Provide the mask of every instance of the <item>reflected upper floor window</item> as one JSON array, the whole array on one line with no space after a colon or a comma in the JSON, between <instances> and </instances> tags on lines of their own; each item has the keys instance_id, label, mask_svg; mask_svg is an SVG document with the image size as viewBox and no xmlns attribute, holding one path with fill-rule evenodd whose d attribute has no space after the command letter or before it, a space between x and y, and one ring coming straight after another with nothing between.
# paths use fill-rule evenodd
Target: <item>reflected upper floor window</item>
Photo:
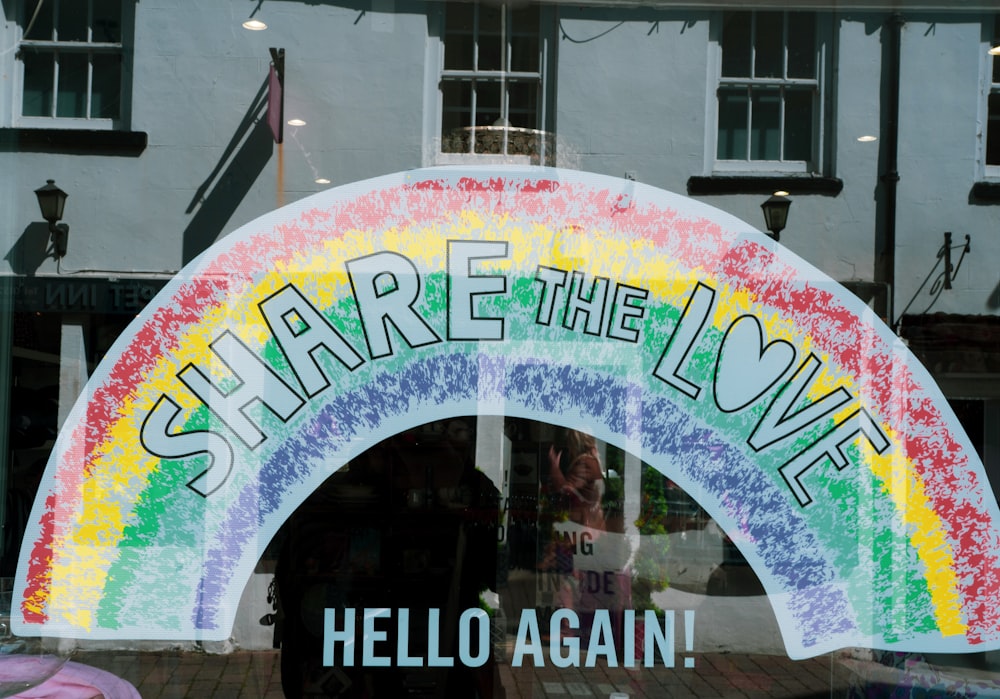
<instances>
[{"instance_id":1,"label":"reflected upper floor window","mask_svg":"<svg viewBox=\"0 0 1000 699\"><path fill-rule=\"evenodd\" d=\"M129 0L24 0L21 4L21 25L23 29L18 51L20 84L19 125L69 128L115 128L123 118L123 77L124 71L123 4Z\"/></svg>"},{"instance_id":2,"label":"reflected upper floor window","mask_svg":"<svg viewBox=\"0 0 1000 699\"><path fill-rule=\"evenodd\" d=\"M1000 177L1000 55L987 54L986 87L986 128L983 160L987 176ZM993 21L989 40L991 44L1000 36L1000 14Z\"/></svg>"},{"instance_id":3,"label":"reflected upper floor window","mask_svg":"<svg viewBox=\"0 0 1000 699\"><path fill-rule=\"evenodd\" d=\"M460 162L473 156L509 162L530 162L534 164L554 164L554 150L545 124L551 107L546 80L553 22L549 11L537 5L451 2L444 6L439 88L440 144L439 162Z\"/></svg>"},{"instance_id":4,"label":"reflected upper floor window","mask_svg":"<svg viewBox=\"0 0 1000 699\"><path fill-rule=\"evenodd\" d=\"M723 13L718 33L717 137L715 147L715 169L720 170L762 170L820 172L822 164L824 125L824 43L820 17L816 13L773 11L761 12L733 11Z\"/></svg>"}]
</instances>

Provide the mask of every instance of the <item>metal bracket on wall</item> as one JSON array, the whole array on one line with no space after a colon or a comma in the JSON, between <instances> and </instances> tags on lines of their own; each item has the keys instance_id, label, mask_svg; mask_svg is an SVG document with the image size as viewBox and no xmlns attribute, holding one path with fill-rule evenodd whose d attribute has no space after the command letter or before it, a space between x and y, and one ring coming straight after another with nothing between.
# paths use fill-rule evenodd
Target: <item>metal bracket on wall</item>
<instances>
[{"instance_id":1,"label":"metal bracket on wall","mask_svg":"<svg viewBox=\"0 0 1000 699\"><path fill-rule=\"evenodd\" d=\"M932 299L928 306L922 311L923 315L930 312L944 290L952 290L952 282L958 272L965 257L971 251L971 239L969 235L965 235L964 243L955 246L952 241L952 232L944 232L944 242L937 254L935 262L931 269L906 306L893 323L893 329L897 328L900 320L907 312L927 285L931 282L928 292ZM953 265L952 252L961 248L961 255ZM943 264L943 268L939 273L937 269ZM936 271L938 275L934 277Z\"/></svg>"}]
</instances>

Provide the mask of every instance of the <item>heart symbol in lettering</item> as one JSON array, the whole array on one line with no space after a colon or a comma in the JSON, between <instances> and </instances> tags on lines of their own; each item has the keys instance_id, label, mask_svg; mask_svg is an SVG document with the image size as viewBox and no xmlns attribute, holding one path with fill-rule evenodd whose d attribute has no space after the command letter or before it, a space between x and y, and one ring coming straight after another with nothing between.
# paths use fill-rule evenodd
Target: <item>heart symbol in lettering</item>
<instances>
[{"instance_id":1,"label":"heart symbol in lettering","mask_svg":"<svg viewBox=\"0 0 1000 699\"><path fill-rule=\"evenodd\" d=\"M760 322L755 316L745 315L736 319L729 328L720 346L714 380L715 401L721 411L731 413L744 409L765 394L790 368L795 358L795 348L785 340L775 340L765 345L763 330Z\"/></svg>"}]
</instances>

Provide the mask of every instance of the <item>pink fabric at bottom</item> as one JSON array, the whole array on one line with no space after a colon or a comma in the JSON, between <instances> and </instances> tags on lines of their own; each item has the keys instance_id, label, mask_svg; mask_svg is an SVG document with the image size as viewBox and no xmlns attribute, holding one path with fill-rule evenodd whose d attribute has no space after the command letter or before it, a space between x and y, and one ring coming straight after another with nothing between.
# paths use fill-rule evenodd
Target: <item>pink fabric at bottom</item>
<instances>
[{"instance_id":1,"label":"pink fabric at bottom","mask_svg":"<svg viewBox=\"0 0 1000 699\"><path fill-rule=\"evenodd\" d=\"M142 699L132 684L108 672L79 663L69 661L54 675L41 684L14 695L11 699ZM16 669L8 666L4 659L0 659L0 679L11 674ZM19 660L30 661L30 658L9 658L8 660Z\"/></svg>"}]
</instances>

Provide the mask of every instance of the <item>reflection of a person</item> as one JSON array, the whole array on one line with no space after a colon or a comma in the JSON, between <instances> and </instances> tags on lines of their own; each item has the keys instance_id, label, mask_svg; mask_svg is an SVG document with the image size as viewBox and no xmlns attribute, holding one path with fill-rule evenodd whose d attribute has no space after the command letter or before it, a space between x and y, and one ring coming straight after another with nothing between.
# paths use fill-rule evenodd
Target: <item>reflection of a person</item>
<instances>
[{"instance_id":1,"label":"reflection of a person","mask_svg":"<svg viewBox=\"0 0 1000 699\"><path fill-rule=\"evenodd\" d=\"M605 481L596 441L593 436L570 428L565 435L565 451L552 446L549 450L549 483L551 492L559 498L567 510L567 520L553 524L554 543L552 550L554 569L564 575L552 601L560 607L576 611L579 627L565 623L560 633L564 635L586 634L591 627L597 611L603 609L614 611L620 609L623 600L618 583L621 567L619 543L614 537L608 537L602 502L605 491Z\"/></svg>"},{"instance_id":2,"label":"reflection of a person","mask_svg":"<svg viewBox=\"0 0 1000 699\"><path fill-rule=\"evenodd\" d=\"M568 454L568 464L565 475L561 468L562 451L557 451L553 445L549 451L550 473L550 482L553 488L568 498L570 505L569 518L572 522L596 529L605 529L605 524L602 503L605 485L595 437L575 430L566 430L566 450Z\"/></svg>"}]
</instances>

